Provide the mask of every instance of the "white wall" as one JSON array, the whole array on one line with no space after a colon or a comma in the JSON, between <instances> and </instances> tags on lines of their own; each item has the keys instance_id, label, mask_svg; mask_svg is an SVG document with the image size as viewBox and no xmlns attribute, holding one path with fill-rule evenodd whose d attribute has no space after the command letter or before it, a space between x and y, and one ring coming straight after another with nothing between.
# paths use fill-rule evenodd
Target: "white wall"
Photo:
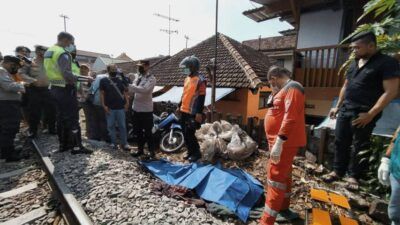
<instances>
[{"instance_id":1,"label":"white wall","mask_svg":"<svg viewBox=\"0 0 400 225\"><path fill-rule=\"evenodd\" d=\"M298 41L297 49L305 48L325 46L338 44L341 40L341 31L343 16L343 11L342 9L334 11L330 9L318 11L301 14L300 19L300 23Z\"/></svg>"}]
</instances>

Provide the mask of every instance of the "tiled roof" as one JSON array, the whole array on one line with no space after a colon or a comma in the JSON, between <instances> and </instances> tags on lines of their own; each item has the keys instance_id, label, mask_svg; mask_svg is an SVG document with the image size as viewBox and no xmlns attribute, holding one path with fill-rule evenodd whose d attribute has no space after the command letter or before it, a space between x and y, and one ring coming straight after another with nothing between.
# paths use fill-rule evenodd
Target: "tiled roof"
<instances>
[{"instance_id":1,"label":"tiled roof","mask_svg":"<svg viewBox=\"0 0 400 225\"><path fill-rule=\"evenodd\" d=\"M255 88L261 85L263 80L267 73L270 65L267 56L224 35L220 34L218 39L217 76L216 83L218 87ZM150 71L152 74L156 76L158 85L165 85L182 86L185 76L179 66L179 64L185 57L194 55L200 59L201 65L201 73L206 75L206 65L210 64L210 60L214 58L215 35L193 47L182 51L172 56L171 58L164 61L153 67Z\"/></svg>"},{"instance_id":2,"label":"tiled roof","mask_svg":"<svg viewBox=\"0 0 400 225\"><path fill-rule=\"evenodd\" d=\"M280 36L264 38L259 39L255 39L243 41L243 44L257 50L266 51L284 50L291 49L295 49L296 35L291 35L289 36Z\"/></svg>"},{"instance_id":3,"label":"tiled roof","mask_svg":"<svg viewBox=\"0 0 400 225\"><path fill-rule=\"evenodd\" d=\"M122 53L117 57L116 58L116 59L120 59L128 61L135 61L131 59L133 58L130 58L126 53Z\"/></svg>"},{"instance_id":4,"label":"tiled roof","mask_svg":"<svg viewBox=\"0 0 400 225\"><path fill-rule=\"evenodd\" d=\"M84 56L92 57L94 58L101 57L105 57L109 58L111 56L107 54L93 52L81 50L77 50L77 55Z\"/></svg>"}]
</instances>

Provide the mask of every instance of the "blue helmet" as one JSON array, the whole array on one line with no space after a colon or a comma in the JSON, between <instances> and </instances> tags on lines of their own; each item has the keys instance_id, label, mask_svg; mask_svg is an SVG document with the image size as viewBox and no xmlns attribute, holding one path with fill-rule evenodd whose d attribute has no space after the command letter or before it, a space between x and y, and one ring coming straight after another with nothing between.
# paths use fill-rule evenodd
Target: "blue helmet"
<instances>
[{"instance_id":1,"label":"blue helmet","mask_svg":"<svg viewBox=\"0 0 400 225\"><path fill-rule=\"evenodd\" d=\"M179 65L180 68L185 68L189 69L192 74L196 74L200 69L200 61L196 56L192 55L184 58Z\"/></svg>"}]
</instances>

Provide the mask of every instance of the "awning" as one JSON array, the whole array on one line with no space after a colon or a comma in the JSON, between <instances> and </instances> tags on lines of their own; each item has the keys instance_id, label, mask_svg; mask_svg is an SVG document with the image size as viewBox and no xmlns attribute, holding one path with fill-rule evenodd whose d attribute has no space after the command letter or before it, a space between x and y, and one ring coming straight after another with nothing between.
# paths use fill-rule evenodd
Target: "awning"
<instances>
[{"instance_id":1,"label":"awning","mask_svg":"<svg viewBox=\"0 0 400 225\"><path fill-rule=\"evenodd\" d=\"M181 100L182 93L183 91L183 87L179 87L175 86L165 93L157 97L153 98L153 102L164 102L179 103ZM216 88L216 101L217 101L229 94L236 90L234 89L236 88ZM206 96L205 105L207 106L211 104L211 88L208 87L206 90Z\"/></svg>"},{"instance_id":2,"label":"awning","mask_svg":"<svg viewBox=\"0 0 400 225\"><path fill-rule=\"evenodd\" d=\"M153 90L153 93L158 91L164 88L164 86L155 86Z\"/></svg>"}]
</instances>

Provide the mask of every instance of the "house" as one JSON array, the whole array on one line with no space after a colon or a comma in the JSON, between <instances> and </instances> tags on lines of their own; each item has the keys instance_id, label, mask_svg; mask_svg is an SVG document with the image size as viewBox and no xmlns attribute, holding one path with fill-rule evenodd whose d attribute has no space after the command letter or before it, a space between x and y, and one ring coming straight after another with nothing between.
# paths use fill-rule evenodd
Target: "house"
<instances>
[{"instance_id":1,"label":"house","mask_svg":"<svg viewBox=\"0 0 400 225\"><path fill-rule=\"evenodd\" d=\"M238 42L220 33L217 40L218 52L217 60L216 99L216 110L225 115L229 113L235 116L241 115L246 123L248 117L264 118L266 111L266 102L271 90L265 83L266 77L270 64L267 56L260 52ZM194 55L200 59L201 65L201 73L207 75L206 67L214 57L215 35L205 40L193 47L182 51L172 56L168 59L151 68L150 71L156 77L158 85L171 87L171 89L162 95L153 99L156 102L168 101L178 103L181 97L185 76L179 66L180 63L185 57ZM211 84L209 81L208 84L205 106L209 106L211 102Z\"/></svg>"},{"instance_id":2,"label":"house","mask_svg":"<svg viewBox=\"0 0 400 225\"><path fill-rule=\"evenodd\" d=\"M121 53L118 57L115 58L118 59L129 61L135 61L132 59L124 52L125 53Z\"/></svg>"},{"instance_id":3,"label":"house","mask_svg":"<svg viewBox=\"0 0 400 225\"><path fill-rule=\"evenodd\" d=\"M345 45L338 44L357 27L356 20L363 12L362 7L368 0L349 0L345 1L331 0L250 0L263 6L243 12L244 15L257 22L260 22L276 18L289 23L294 27L294 31L284 31L287 33L296 33L294 68L293 75L294 79L303 84L305 88L306 100L306 111L308 122L312 121L319 122L323 117L327 115L331 106L333 99L338 96L341 87L344 81L344 73L338 74L339 68L347 58L349 54L349 48Z\"/></svg>"},{"instance_id":4,"label":"house","mask_svg":"<svg viewBox=\"0 0 400 225\"><path fill-rule=\"evenodd\" d=\"M101 57L97 57L97 58L93 64L92 67L92 71L97 72L106 70L107 66L111 64L115 64L122 63L131 62L130 60L124 59L120 59L108 57L104 57L100 56Z\"/></svg>"},{"instance_id":5,"label":"house","mask_svg":"<svg viewBox=\"0 0 400 225\"><path fill-rule=\"evenodd\" d=\"M296 36L291 33L284 33L284 35L282 36L263 38L248 40L242 42L243 44L253 48L254 49L260 51L266 55L267 55L270 60L272 64L284 67L290 71L294 70L293 69L293 62L296 39Z\"/></svg>"},{"instance_id":6,"label":"house","mask_svg":"<svg viewBox=\"0 0 400 225\"><path fill-rule=\"evenodd\" d=\"M109 57L107 58L111 57L107 54L93 52L81 50L77 50L77 54L76 58L79 63L82 64L88 64L89 66L93 65L97 58L100 57Z\"/></svg>"}]
</instances>

